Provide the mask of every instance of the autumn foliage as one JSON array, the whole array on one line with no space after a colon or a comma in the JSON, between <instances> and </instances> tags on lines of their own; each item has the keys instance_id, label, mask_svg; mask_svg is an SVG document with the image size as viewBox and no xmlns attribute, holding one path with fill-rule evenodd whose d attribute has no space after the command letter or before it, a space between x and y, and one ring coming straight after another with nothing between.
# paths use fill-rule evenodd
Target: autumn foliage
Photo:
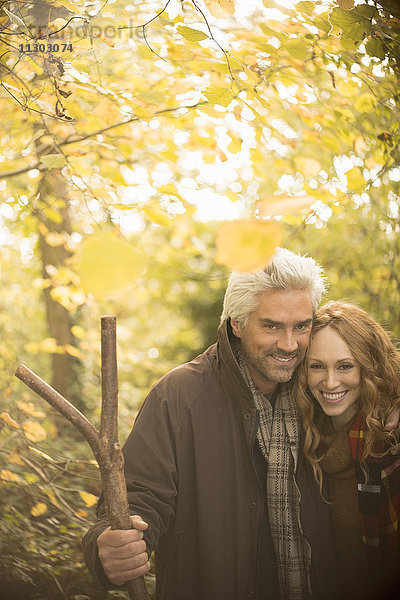
<instances>
[{"instance_id":1,"label":"autumn foliage","mask_svg":"<svg viewBox=\"0 0 400 600\"><path fill-rule=\"evenodd\" d=\"M122 440L129 430L137 410L151 384L167 369L188 359L214 341L228 269L253 270L267 263L277 244L314 255L327 270L331 298L348 297L370 311L400 339L399 212L399 122L400 12L394 0L340 0L327 3L303 0L288 6L273 1L217 0L156 1L38 0L31 2L0 2L0 74L0 258L1 264L0 359L1 403L0 568L20 597L81 600L108 597L92 588L80 555L79 536L92 518L100 481L88 449L62 420L13 379L17 361L28 364L93 420L98 419L100 362L98 326L101 313L117 313L119 325L120 423Z\"/></svg>"}]
</instances>

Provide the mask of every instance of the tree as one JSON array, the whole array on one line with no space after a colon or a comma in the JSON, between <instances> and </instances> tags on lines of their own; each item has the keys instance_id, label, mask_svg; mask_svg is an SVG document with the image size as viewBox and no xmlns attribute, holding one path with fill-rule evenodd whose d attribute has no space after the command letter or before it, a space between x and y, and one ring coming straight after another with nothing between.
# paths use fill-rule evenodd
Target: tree
<instances>
[{"instance_id":1,"label":"tree","mask_svg":"<svg viewBox=\"0 0 400 600\"><path fill-rule=\"evenodd\" d=\"M214 339L228 268L249 268L265 262L276 244L312 252L326 267L331 285L330 297L351 296L399 334L395 309L398 303L399 159L399 18L397 5L389 0L356 4L346 0L327 6L303 0L290 9L266 0L249 16L236 1L237 18L231 15L233 2L195 1L158 3L85 0L0 2L1 74L0 87L1 137L0 164L1 216L5 241L0 247L2 263L2 296L0 357L2 362L1 439L2 570L16 587L27 582L42 598L75 597L78 582L93 597L72 531L81 532L91 518L99 480L88 459L32 396L23 396L12 377L15 354L59 388L76 381L78 386L63 393L73 400L80 399L94 418L98 409L99 365L98 321L101 313L114 312L120 324L119 341L121 427L123 439L147 390L162 372L201 351ZM198 223L198 213L210 197L214 203L237 208L237 218L222 225ZM86 377L70 376L73 361ZM215 16L217 4L229 14ZM63 372L63 383L54 381ZM75 580L70 584L72 565Z\"/></svg>"}]
</instances>

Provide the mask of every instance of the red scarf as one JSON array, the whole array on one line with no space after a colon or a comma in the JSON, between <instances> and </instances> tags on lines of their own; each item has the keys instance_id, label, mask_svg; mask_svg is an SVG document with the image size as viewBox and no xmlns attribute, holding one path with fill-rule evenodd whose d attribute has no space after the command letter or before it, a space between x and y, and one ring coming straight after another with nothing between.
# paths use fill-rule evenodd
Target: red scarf
<instances>
[{"instance_id":1,"label":"red scarf","mask_svg":"<svg viewBox=\"0 0 400 600\"><path fill-rule=\"evenodd\" d=\"M367 545L380 550L384 556L395 556L400 554L400 533L399 529L400 511L400 455L393 456L390 452L380 459L368 457L365 465L367 469L368 479L365 484L365 477L360 465L363 450L365 435L367 429L365 420L359 412L349 433L349 439L352 456L355 464L363 541Z\"/></svg>"}]
</instances>

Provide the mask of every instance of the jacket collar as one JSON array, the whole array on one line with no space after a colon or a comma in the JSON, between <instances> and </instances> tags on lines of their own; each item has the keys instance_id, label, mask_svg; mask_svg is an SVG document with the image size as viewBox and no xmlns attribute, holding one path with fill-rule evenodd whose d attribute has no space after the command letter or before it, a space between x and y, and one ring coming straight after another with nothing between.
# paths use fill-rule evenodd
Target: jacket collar
<instances>
[{"instance_id":1,"label":"jacket collar","mask_svg":"<svg viewBox=\"0 0 400 600\"><path fill-rule=\"evenodd\" d=\"M242 375L231 345L235 339L230 322L230 317L222 322L218 329L217 358L220 369L220 373L221 381L228 391L234 396L238 396L249 401L252 407L253 403L251 390Z\"/></svg>"}]
</instances>

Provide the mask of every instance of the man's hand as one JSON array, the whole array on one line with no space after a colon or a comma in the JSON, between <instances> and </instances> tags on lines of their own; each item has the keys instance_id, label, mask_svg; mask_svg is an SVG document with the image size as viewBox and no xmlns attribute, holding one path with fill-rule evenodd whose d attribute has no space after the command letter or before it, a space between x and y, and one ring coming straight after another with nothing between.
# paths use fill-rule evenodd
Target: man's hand
<instances>
[{"instance_id":1,"label":"man's hand","mask_svg":"<svg viewBox=\"0 0 400 600\"><path fill-rule=\"evenodd\" d=\"M109 527L101 533L97 540L98 553L105 573L110 581L116 585L121 585L127 582L145 574L149 571L150 565L146 551L146 544L143 538L143 531L147 529L148 524L143 521L139 515L131 516L132 530L113 530Z\"/></svg>"}]
</instances>

